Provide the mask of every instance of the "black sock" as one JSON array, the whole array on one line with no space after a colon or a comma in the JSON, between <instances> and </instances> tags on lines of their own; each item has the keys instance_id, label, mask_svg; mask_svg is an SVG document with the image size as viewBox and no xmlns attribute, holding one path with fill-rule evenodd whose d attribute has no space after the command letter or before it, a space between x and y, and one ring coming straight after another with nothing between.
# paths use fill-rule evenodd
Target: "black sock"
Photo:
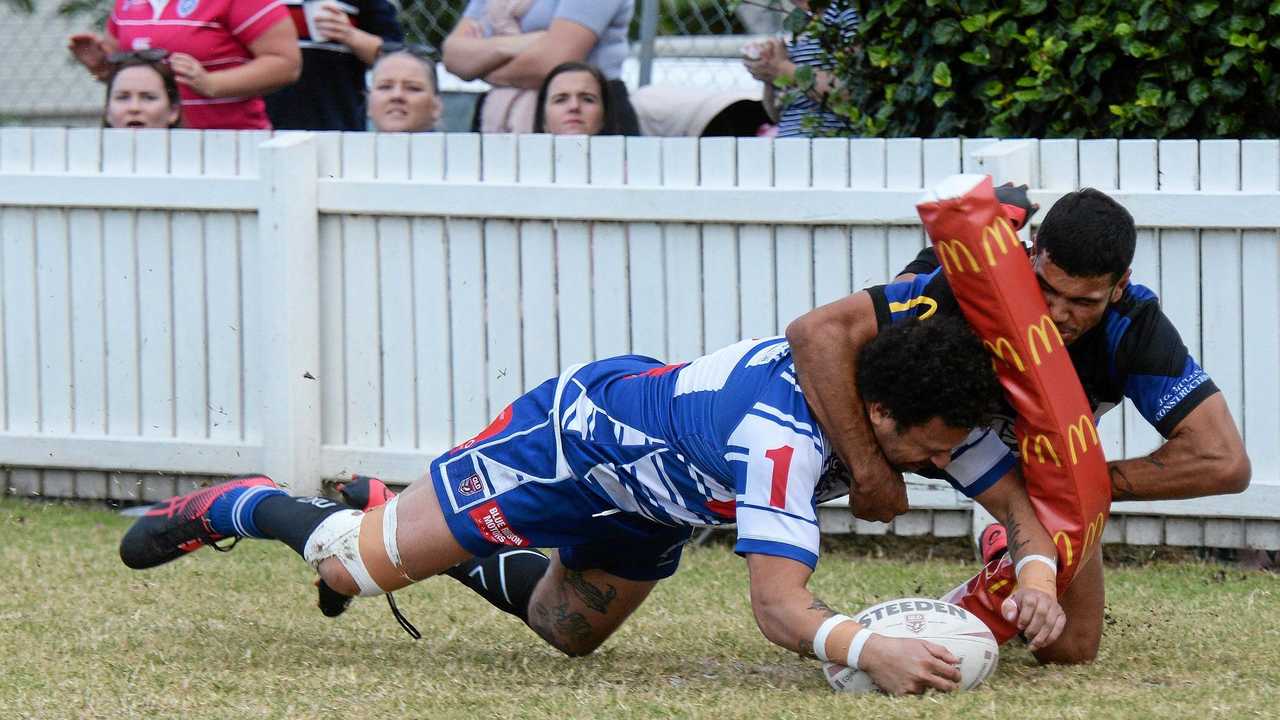
<instances>
[{"instance_id":1,"label":"black sock","mask_svg":"<svg viewBox=\"0 0 1280 720\"><path fill-rule=\"evenodd\" d=\"M550 560L540 552L530 549L502 550L489 557L473 558L444 572L479 594L500 610L516 616L527 623L529 601L538 582L549 566Z\"/></svg>"},{"instance_id":2,"label":"black sock","mask_svg":"<svg viewBox=\"0 0 1280 720\"><path fill-rule=\"evenodd\" d=\"M253 521L263 536L282 541L304 557L306 542L317 527L330 516L339 512L353 510L349 506L320 497L296 497L277 495L262 500L253 512Z\"/></svg>"}]
</instances>

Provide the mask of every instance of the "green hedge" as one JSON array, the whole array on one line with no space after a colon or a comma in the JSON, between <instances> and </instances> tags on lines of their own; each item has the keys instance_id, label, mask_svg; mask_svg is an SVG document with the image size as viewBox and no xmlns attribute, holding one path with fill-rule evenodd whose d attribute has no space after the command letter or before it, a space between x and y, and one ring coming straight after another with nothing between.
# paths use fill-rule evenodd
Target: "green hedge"
<instances>
[{"instance_id":1,"label":"green hedge","mask_svg":"<svg viewBox=\"0 0 1280 720\"><path fill-rule=\"evenodd\" d=\"M1004 3L975 0L831 0L830 5L857 8L862 19L859 43L844 47L835 32L810 22L807 31L818 35L835 65L834 71L847 85L848 97L831 101L833 111L849 119L852 134L879 136L960 136L1208 138L1280 136L1280 0L1192 1L1136 0L1131 2L1019 0ZM815 9L828 4L814 0Z\"/></svg>"}]
</instances>

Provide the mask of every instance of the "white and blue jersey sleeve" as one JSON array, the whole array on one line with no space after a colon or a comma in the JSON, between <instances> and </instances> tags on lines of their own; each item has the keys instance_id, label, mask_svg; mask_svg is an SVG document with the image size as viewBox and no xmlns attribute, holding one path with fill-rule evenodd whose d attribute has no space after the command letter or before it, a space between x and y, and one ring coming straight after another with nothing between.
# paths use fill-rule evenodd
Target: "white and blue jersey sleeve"
<instances>
[{"instance_id":1,"label":"white and blue jersey sleeve","mask_svg":"<svg viewBox=\"0 0 1280 720\"><path fill-rule=\"evenodd\" d=\"M1006 443L998 429L991 427L984 427L972 430L963 443L952 451L950 462L941 472L945 479L954 487L969 498L974 498L984 492L1017 465L1017 456Z\"/></svg>"},{"instance_id":2,"label":"white and blue jersey sleeve","mask_svg":"<svg viewBox=\"0 0 1280 720\"><path fill-rule=\"evenodd\" d=\"M815 492L825 461L825 443L812 420L805 412L798 417L763 402L757 402L730 435L725 458L733 472L736 488L737 554L753 553L790 558L814 568L818 558L819 529L816 514Z\"/></svg>"}]
</instances>

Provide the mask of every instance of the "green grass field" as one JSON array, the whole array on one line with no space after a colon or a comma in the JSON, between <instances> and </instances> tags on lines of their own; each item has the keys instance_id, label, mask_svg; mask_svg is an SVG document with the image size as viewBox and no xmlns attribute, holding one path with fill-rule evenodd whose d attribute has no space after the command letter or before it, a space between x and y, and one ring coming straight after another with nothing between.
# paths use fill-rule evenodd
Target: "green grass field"
<instances>
[{"instance_id":1,"label":"green grass field","mask_svg":"<svg viewBox=\"0 0 1280 720\"><path fill-rule=\"evenodd\" d=\"M1142 718L1280 717L1280 576L1194 561L1145 560L1140 553L1108 568L1108 620L1100 659L1089 667L1041 668L1022 647L1005 646L997 675L975 692L907 698L837 695L828 690L816 661L803 661L767 642L756 629L749 609L745 565L722 541L687 550L681 571L658 590L602 651L581 660L559 656L524 627L445 577L397 593L401 609L425 634L415 643L397 626L381 599L361 599L344 617L330 621L315 610L311 570L282 544L247 541L226 556L207 550L153 571L128 571L116 557L116 544L130 521L102 508L2 500L0 504L0 564L10 581L0 600L0 717L7 718L715 718ZM938 595L975 571L962 544L849 539L831 543L811 583L819 597L850 612L880 600L917 594Z\"/></svg>"}]
</instances>

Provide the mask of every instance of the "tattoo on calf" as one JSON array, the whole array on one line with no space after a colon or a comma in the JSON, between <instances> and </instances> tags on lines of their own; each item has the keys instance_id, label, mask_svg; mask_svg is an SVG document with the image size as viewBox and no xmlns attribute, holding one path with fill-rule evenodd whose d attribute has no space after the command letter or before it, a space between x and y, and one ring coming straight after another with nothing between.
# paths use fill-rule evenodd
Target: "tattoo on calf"
<instances>
[{"instance_id":1,"label":"tattoo on calf","mask_svg":"<svg viewBox=\"0 0 1280 720\"><path fill-rule=\"evenodd\" d=\"M594 585L584 577L583 573L579 571L568 571L566 575L565 583L589 608L603 614L607 612L610 604L617 598L617 589L612 585L606 584L604 590Z\"/></svg>"},{"instance_id":2,"label":"tattoo on calf","mask_svg":"<svg viewBox=\"0 0 1280 720\"><path fill-rule=\"evenodd\" d=\"M545 640L557 648L569 653L578 648L589 643L592 636L592 626L581 613L570 612L568 601L555 605L544 605L534 604L531 608L531 627Z\"/></svg>"}]
</instances>

